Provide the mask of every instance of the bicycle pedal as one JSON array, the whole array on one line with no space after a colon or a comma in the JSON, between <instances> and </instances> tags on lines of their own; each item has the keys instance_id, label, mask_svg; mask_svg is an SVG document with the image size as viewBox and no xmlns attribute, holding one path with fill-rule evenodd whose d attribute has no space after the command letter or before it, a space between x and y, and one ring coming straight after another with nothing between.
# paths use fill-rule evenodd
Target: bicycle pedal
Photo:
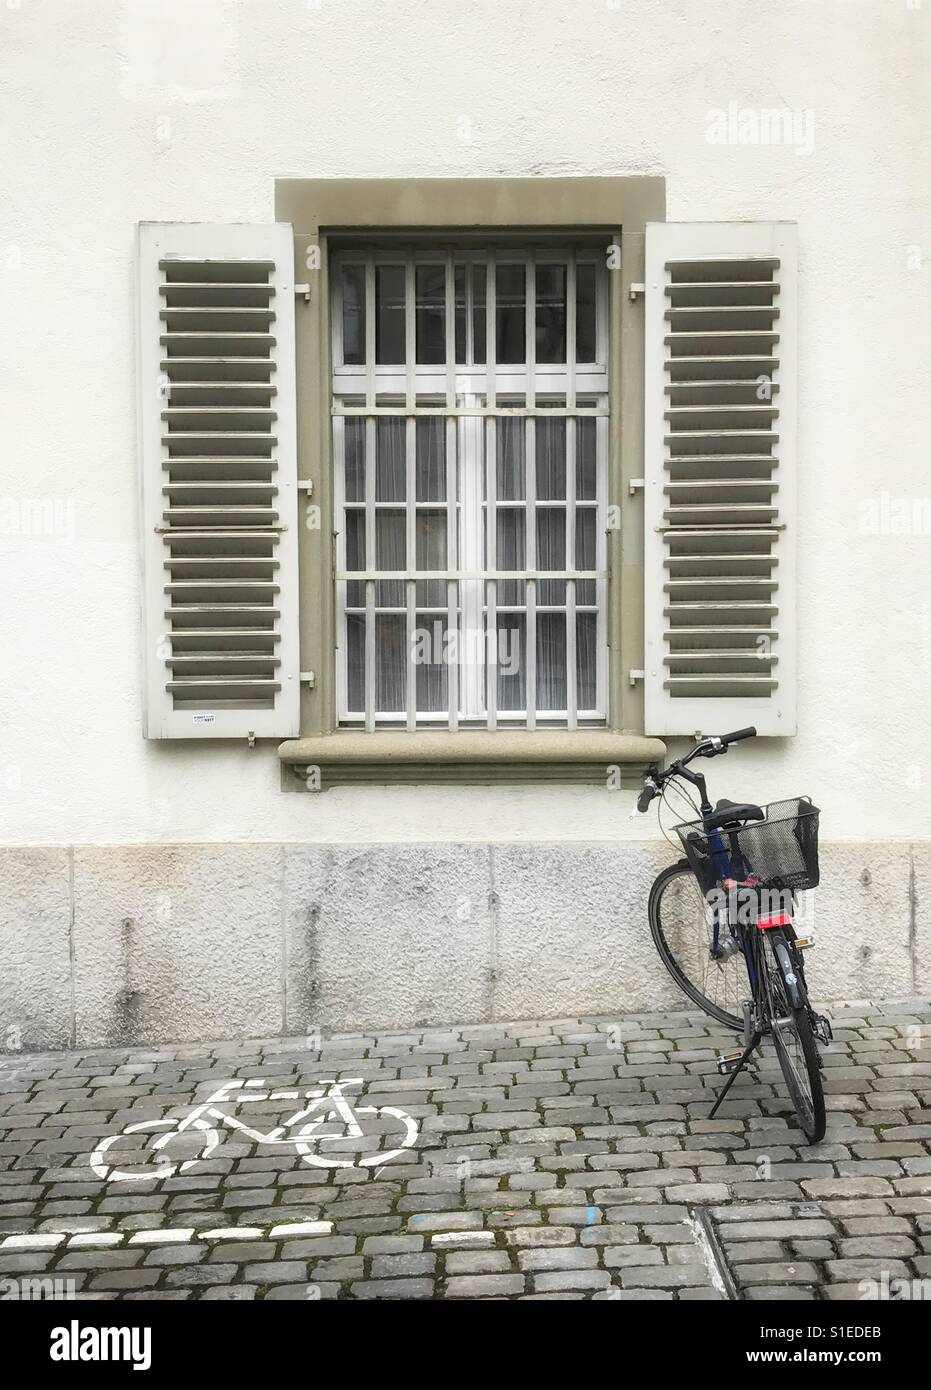
<instances>
[{"instance_id":1,"label":"bicycle pedal","mask_svg":"<svg viewBox=\"0 0 931 1390\"><path fill-rule=\"evenodd\" d=\"M795 949L801 951L814 948L816 944L813 938L807 938L802 937L795 939L792 943Z\"/></svg>"},{"instance_id":2,"label":"bicycle pedal","mask_svg":"<svg viewBox=\"0 0 931 1390\"><path fill-rule=\"evenodd\" d=\"M833 1031L829 1020L825 1016L815 1015L814 1024L814 1030L816 1038L826 1046L832 1042L833 1038Z\"/></svg>"},{"instance_id":3,"label":"bicycle pedal","mask_svg":"<svg viewBox=\"0 0 931 1390\"><path fill-rule=\"evenodd\" d=\"M727 1075L734 1071L737 1067L743 1054L741 1050L731 1054L719 1054L717 1060L717 1069L720 1075Z\"/></svg>"}]
</instances>

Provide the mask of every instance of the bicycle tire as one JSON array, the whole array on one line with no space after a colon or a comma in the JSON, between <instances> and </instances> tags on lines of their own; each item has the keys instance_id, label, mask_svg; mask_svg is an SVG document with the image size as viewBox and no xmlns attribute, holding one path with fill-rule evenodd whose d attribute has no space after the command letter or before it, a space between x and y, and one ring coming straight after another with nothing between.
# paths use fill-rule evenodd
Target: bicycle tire
<instances>
[{"instance_id":1,"label":"bicycle tire","mask_svg":"<svg viewBox=\"0 0 931 1390\"><path fill-rule=\"evenodd\" d=\"M704 1012L728 1028L741 1032L743 1028L743 1017L728 1010L704 993L679 961L677 952L669 941L663 922L662 900L670 884L676 880L688 878L694 886L697 897L696 906L704 922L704 901L700 886L691 869L685 862L668 865L655 879L650 890L648 910L651 934L660 958L671 977L684 994ZM742 953L728 958L723 968L733 962L735 981L740 979L745 997L749 992L745 963Z\"/></svg>"},{"instance_id":2,"label":"bicycle tire","mask_svg":"<svg viewBox=\"0 0 931 1390\"><path fill-rule=\"evenodd\" d=\"M800 1072L790 1055L784 1034L790 1031L772 1017L772 996L769 994L770 1026L774 1047L799 1124L809 1143L816 1143L823 1139L826 1129L826 1115L820 1061L812 1026L803 977L799 971L799 980L804 1003L797 1007L786 1005L785 1017L791 1019L791 1025L799 1044L811 1095L805 1096L800 1085ZM784 1004L785 998L781 975L771 941L767 941L768 951L766 974L768 980L778 979Z\"/></svg>"}]
</instances>

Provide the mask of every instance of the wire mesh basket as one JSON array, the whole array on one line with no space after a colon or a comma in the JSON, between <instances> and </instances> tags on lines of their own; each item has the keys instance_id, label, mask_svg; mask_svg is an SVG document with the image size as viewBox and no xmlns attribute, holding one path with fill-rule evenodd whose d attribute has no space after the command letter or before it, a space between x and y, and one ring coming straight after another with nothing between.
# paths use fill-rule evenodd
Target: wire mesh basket
<instances>
[{"instance_id":1,"label":"wire mesh basket","mask_svg":"<svg viewBox=\"0 0 931 1390\"><path fill-rule=\"evenodd\" d=\"M738 828L707 829L701 820L678 825L676 829L691 867L706 894L727 878L772 889L800 891L816 887L819 881L818 837L819 810L807 796L771 803L764 808L765 820L745 823Z\"/></svg>"}]
</instances>

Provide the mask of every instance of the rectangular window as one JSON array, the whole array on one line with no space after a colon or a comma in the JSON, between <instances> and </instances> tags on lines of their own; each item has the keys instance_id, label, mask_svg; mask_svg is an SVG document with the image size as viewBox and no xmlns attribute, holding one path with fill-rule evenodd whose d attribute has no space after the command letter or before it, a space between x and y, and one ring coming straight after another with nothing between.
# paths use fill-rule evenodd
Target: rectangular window
<instances>
[{"instance_id":1,"label":"rectangular window","mask_svg":"<svg viewBox=\"0 0 931 1390\"><path fill-rule=\"evenodd\" d=\"M603 249L594 243L524 246L426 243L406 246L387 242L336 250L332 280L332 401L336 513L339 719L343 725L368 727L575 727L606 722L605 520L608 434L607 288Z\"/></svg>"}]
</instances>

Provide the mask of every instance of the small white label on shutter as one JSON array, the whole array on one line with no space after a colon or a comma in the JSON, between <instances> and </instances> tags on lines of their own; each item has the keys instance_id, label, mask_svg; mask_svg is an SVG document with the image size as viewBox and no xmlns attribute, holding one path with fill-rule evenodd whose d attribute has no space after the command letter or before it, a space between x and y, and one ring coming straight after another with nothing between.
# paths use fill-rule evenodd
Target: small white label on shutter
<instances>
[{"instance_id":1,"label":"small white label on shutter","mask_svg":"<svg viewBox=\"0 0 931 1390\"><path fill-rule=\"evenodd\" d=\"M193 725L204 725L213 724L217 718L214 713L195 713L192 718Z\"/></svg>"}]
</instances>

